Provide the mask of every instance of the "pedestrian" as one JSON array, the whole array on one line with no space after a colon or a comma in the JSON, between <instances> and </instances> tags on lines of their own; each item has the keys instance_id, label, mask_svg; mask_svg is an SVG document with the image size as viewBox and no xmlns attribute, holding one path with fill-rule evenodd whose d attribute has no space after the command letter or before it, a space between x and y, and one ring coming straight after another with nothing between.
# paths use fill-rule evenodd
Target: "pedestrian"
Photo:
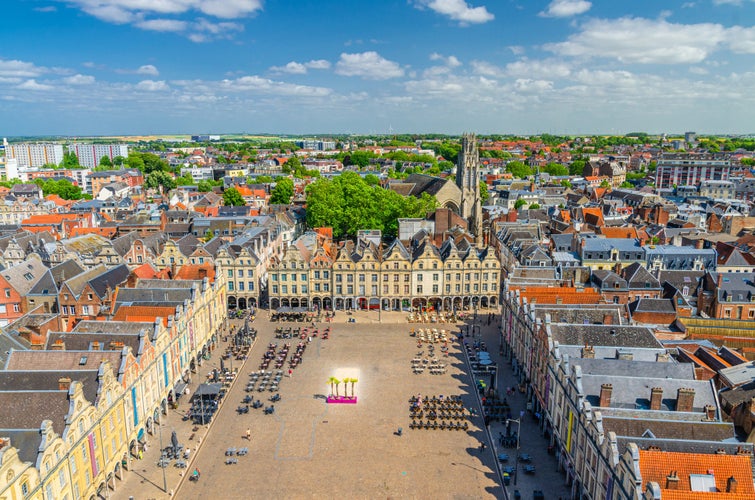
<instances>
[{"instance_id":1,"label":"pedestrian","mask_svg":"<svg viewBox=\"0 0 755 500\"><path fill-rule=\"evenodd\" d=\"M246 433L246 438L249 442L251 439L251 432L250 428L247 428Z\"/></svg>"},{"instance_id":2,"label":"pedestrian","mask_svg":"<svg viewBox=\"0 0 755 500\"><path fill-rule=\"evenodd\" d=\"M289 369L288 372L289 377L292 378L293 371L291 370L293 369Z\"/></svg>"},{"instance_id":3,"label":"pedestrian","mask_svg":"<svg viewBox=\"0 0 755 500\"><path fill-rule=\"evenodd\" d=\"M140 460L143 459L143 451L141 450L139 450L138 455L138 457L136 457Z\"/></svg>"}]
</instances>

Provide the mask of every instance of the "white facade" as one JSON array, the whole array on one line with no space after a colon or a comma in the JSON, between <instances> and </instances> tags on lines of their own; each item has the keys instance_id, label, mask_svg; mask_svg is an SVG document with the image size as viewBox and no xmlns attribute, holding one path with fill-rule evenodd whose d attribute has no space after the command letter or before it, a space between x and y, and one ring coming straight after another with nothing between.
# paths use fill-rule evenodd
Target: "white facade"
<instances>
[{"instance_id":1,"label":"white facade","mask_svg":"<svg viewBox=\"0 0 755 500\"><path fill-rule=\"evenodd\" d=\"M63 160L64 155L63 150L63 146L59 144L45 144L21 143L19 144L11 144L6 147L6 158L17 160L17 165L19 168L40 167L46 164L50 164L59 165Z\"/></svg>"},{"instance_id":2,"label":"white facade","mask_svg":"<svg viewBox=\"0 0 755 500\"><path fill-rule=\"evenodd\" d=\"M19 174L18 163L17 159L11 158L0 157L0 176L4 180L8 180L15 179L19 178Z\"/></svg>"},{"instance_id":3,"label":"white facade","mask_svg":"<svg viewBox=\"0 0 755 500\"><path fill-rule=\"evenodd\" d=\"M84 167L94 168L98 166L100 160L104 155L112 159L117 156L128 157L128 146L123 144L73 144L68 147L69 151L74 152L78 159L80 165Z\"/></svg>"}]
</instances>

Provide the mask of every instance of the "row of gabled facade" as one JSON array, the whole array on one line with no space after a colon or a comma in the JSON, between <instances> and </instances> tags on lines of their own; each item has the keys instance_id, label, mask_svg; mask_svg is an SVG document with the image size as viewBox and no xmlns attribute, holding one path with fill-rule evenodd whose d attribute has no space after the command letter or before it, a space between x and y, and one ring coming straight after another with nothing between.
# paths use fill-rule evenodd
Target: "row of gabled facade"
<instances>
[{"instance_id":1,"label":"row of gabled facade","mask_svg":"<svg viewBox=\"0 0 755 500\"><path fill-rule=\"evenodd\" d=\"M10 331L3 336L4 349L11 345L4 357L4 370L0 372L0 423L0 476L5 479L0 494L4 498L75 499L107 496L117 488L117 482L133 468L133 461L156 430L155 424L168 412L169 403L179 398L185 384L214 345L224 325L226 314L225 281L221 275L214 280L133 279L114 289L110 321L79 320L70 332L51 329L33 339L37 342L33 348L19 349L26 341L18 330ZM38 315L27 315L26 327Z\"/></svg>"},{"instance_id":2,"label":"row of gabled facade","mask_svg":"<svg viewBox=\"0 0 755 500\"><path fill-rule=\"evenodd\" d=\"M324 235L309 233L287 248L282 258L272 263L268 270L270 308L293 307L321 309L371 309L392 310L433 308L447 311L497 306L500 294L501 271L499 259L493 247L478 248L462 237L459 241L448 239L437 247L429 237L405 243L397 239L385 247L379 239L360 238L337 245Z\"/></svg>"}]
</instances>

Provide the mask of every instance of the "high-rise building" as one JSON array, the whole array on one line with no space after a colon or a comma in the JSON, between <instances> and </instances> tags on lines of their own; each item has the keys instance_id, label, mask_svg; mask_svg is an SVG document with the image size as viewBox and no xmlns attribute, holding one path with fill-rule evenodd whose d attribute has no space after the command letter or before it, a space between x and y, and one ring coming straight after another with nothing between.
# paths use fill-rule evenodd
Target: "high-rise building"
<instances>
[{"instance_id":1,"label":"high-rise building","mask_svg":"<svg viewBox=\"0 0 755 500\"><path fill-rule=\"evenodd\" d=\"M461 191L461 198L460 215L468 220L468 226L476 238L477 245L481 247L483 243L482 224L482 214L479 171L479 154L476 141L476 136L472 134L463 134L462 139L462 148L458 155L456 178L456 183Z\"/></svg>"},{"instance_id":2,"label":"high-rise building","mask_svg":"<svg viewBox=\"0 0 755 500\"><path fill-rule=\"evenodd\" d=\"M59 144L29 143L21 143L17 144L11 144L6 147L6 158L17 160L17 164L19 168L40 167L47 164L59 165L63 160L63 146Z\"/></svg>"},{"instance_id":3,"label":"high-rise building","mask_svg":"<svg viewBox=\"0 0 755 500\"><path fill-rule=\"evenodd\" d=\"M68 147L69 151L75 153L81 166L85 167L94 168L98 166L101 158L105 156L109 157L111 161L117 156L128 157L128 146L123 144L73 144Z\"/></svg>"},{"instance_id":4,"label":"high-rise building","mask_svg":"<svg viewBox=\"0 0 755 500\"><path fill-rule=\"evenodd\" d=\"M687 144L694 143L696 142L697 138L696 132L689 131L684 133L684 139Z\"/></svg>"},{"instance_id":5,"label":"high-rise building","mask_svg":"<svg viewBox=\"0 0 755 500\"><path fill-rule=\"evenodd\" d=\"M675 186L698 186L701 182L710 180L719 181L729 180L731 165L728 155L722 154L666 153L662 155L657 164L656 179L656 186L660 189L671 188Z\"/></svg>"}]
</instances>

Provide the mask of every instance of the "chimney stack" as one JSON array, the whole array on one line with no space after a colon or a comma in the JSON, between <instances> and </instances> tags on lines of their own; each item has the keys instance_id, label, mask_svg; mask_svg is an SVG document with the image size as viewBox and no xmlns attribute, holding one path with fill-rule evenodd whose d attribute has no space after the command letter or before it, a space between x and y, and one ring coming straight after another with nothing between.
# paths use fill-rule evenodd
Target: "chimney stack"
<instances>
[{"instance_id":1,"label":"chimney stack","mask_svg":"<svg viewBox=\"0 0 755 500\"><path fill-rule=\"evenodd\" d=\"M723 281L723 273L721 272L719 272L717 276L717 287L719 287L722 285Z\"/></svg>"},{"instance_id":2,"label":"chimney stack","mask_svg":"<svg viewBox=\"0 0 755 500\"><path fill-rule=\"evenodd\" d=\"M712 405L706 405L704 409L705 413L705 420L710 421L714 421L716 417L716 407Z\"/></svg>"},{"instance_id":3,"label":"chimney stack","mask_svg":"<svg viewBox=\"0 0 755 500\"><path fill-rule=\"evenodd\" d=\"M63 391L67 391L71 388L70 387L72 381L71 378L67 377L63 377L58 380L59 388L59 390Z\"/></svg>"},{"instance_id":4,"label":"chimney stack","mask_svg":"<svg viewBox=\"0 0 755 500\"><path fill-rule=\"evenodd\" d=\"M664 353L657 353L656 356L656 362L670 362L670 356L668 352Z\"/></svg>"},{"instance_id":5,"label":"chimney stack","mask_svg":"<svg viewBox=\"0 0 755 500\"><path fill-rule=\"evenodd\" d=\"M612 393L612 384L602 384L601 386L599 406L602 407L609 407L610 405Z\"/></svg>"},{"instance_id":6,"label":"chimney stack","mask_svg":"<svg viewBox=\"0 0 755 500\"><path fill-rule=\"evenodd\" d=\"M651 388L650 406L650 410L656 410L656 411L661 409L662 400L663 396L663 389L658 387Z\"/></svg>"},{"instance_id":7,"label":"chimney stack","mask_svg":"<svg viewBox=\"0 0 755 500\"><path fill-rule=\"evenodd\" d=\"M595 357L595 351L593 346L585 345L582 349L581 353L581 357L585 359L594 359Z\"/></svg>"},{"instance_id":8,"label":"chimney stack","mask_svg":"<svg viewBox=\"0 0 755 500\"><path fill-rule=\"evenodd\" d=\"M695 390L691 388L679 388L677 392L677 398L676 411L683 412L691 412L693 408L695 394Z\"/></svg>"},{"instance_id":9,"label":"chimney stack","mask_svg":"<svg viewBox=\"0 0 755 500\"><path fill-rule=\"evenodd\" d=\"M611 325L613 321L613 317L612 314L608 314L608 313L603 315L603 324L606 325Z\"/></svg>"},{"instance_id":10,"label":"chimney stack","mask_svg":"<svg viewBox=\"0 0 755 500\"><path fill-rule=\"evenodd\" d=\"M729 493L737 493L737 480L733 477L735 476L730 476L727 480L726 488L726 492Z\"/></svg>"},{"instance_id":11,"label":"chimney stack","mask_svg":"<svg viewBox=\"0 0 755 500\"><path fill-rule=\"evenodd\" d=\"M63 340L62 339L58 339L50 346L50 350L57 351L61 351L65 350L65 344Z\"/></svg>"},{"instance_id":12,"label":"chimney stack","mask_svg":"<svg viewBox=\"0 0 755 500\"><path fill-rule=\"evenodd\" d=\"M678 490L679 486L679 478L676 471L671 471L669 475L666 478L666 489L671 490Z\"/></svg>"}]
</instances>

